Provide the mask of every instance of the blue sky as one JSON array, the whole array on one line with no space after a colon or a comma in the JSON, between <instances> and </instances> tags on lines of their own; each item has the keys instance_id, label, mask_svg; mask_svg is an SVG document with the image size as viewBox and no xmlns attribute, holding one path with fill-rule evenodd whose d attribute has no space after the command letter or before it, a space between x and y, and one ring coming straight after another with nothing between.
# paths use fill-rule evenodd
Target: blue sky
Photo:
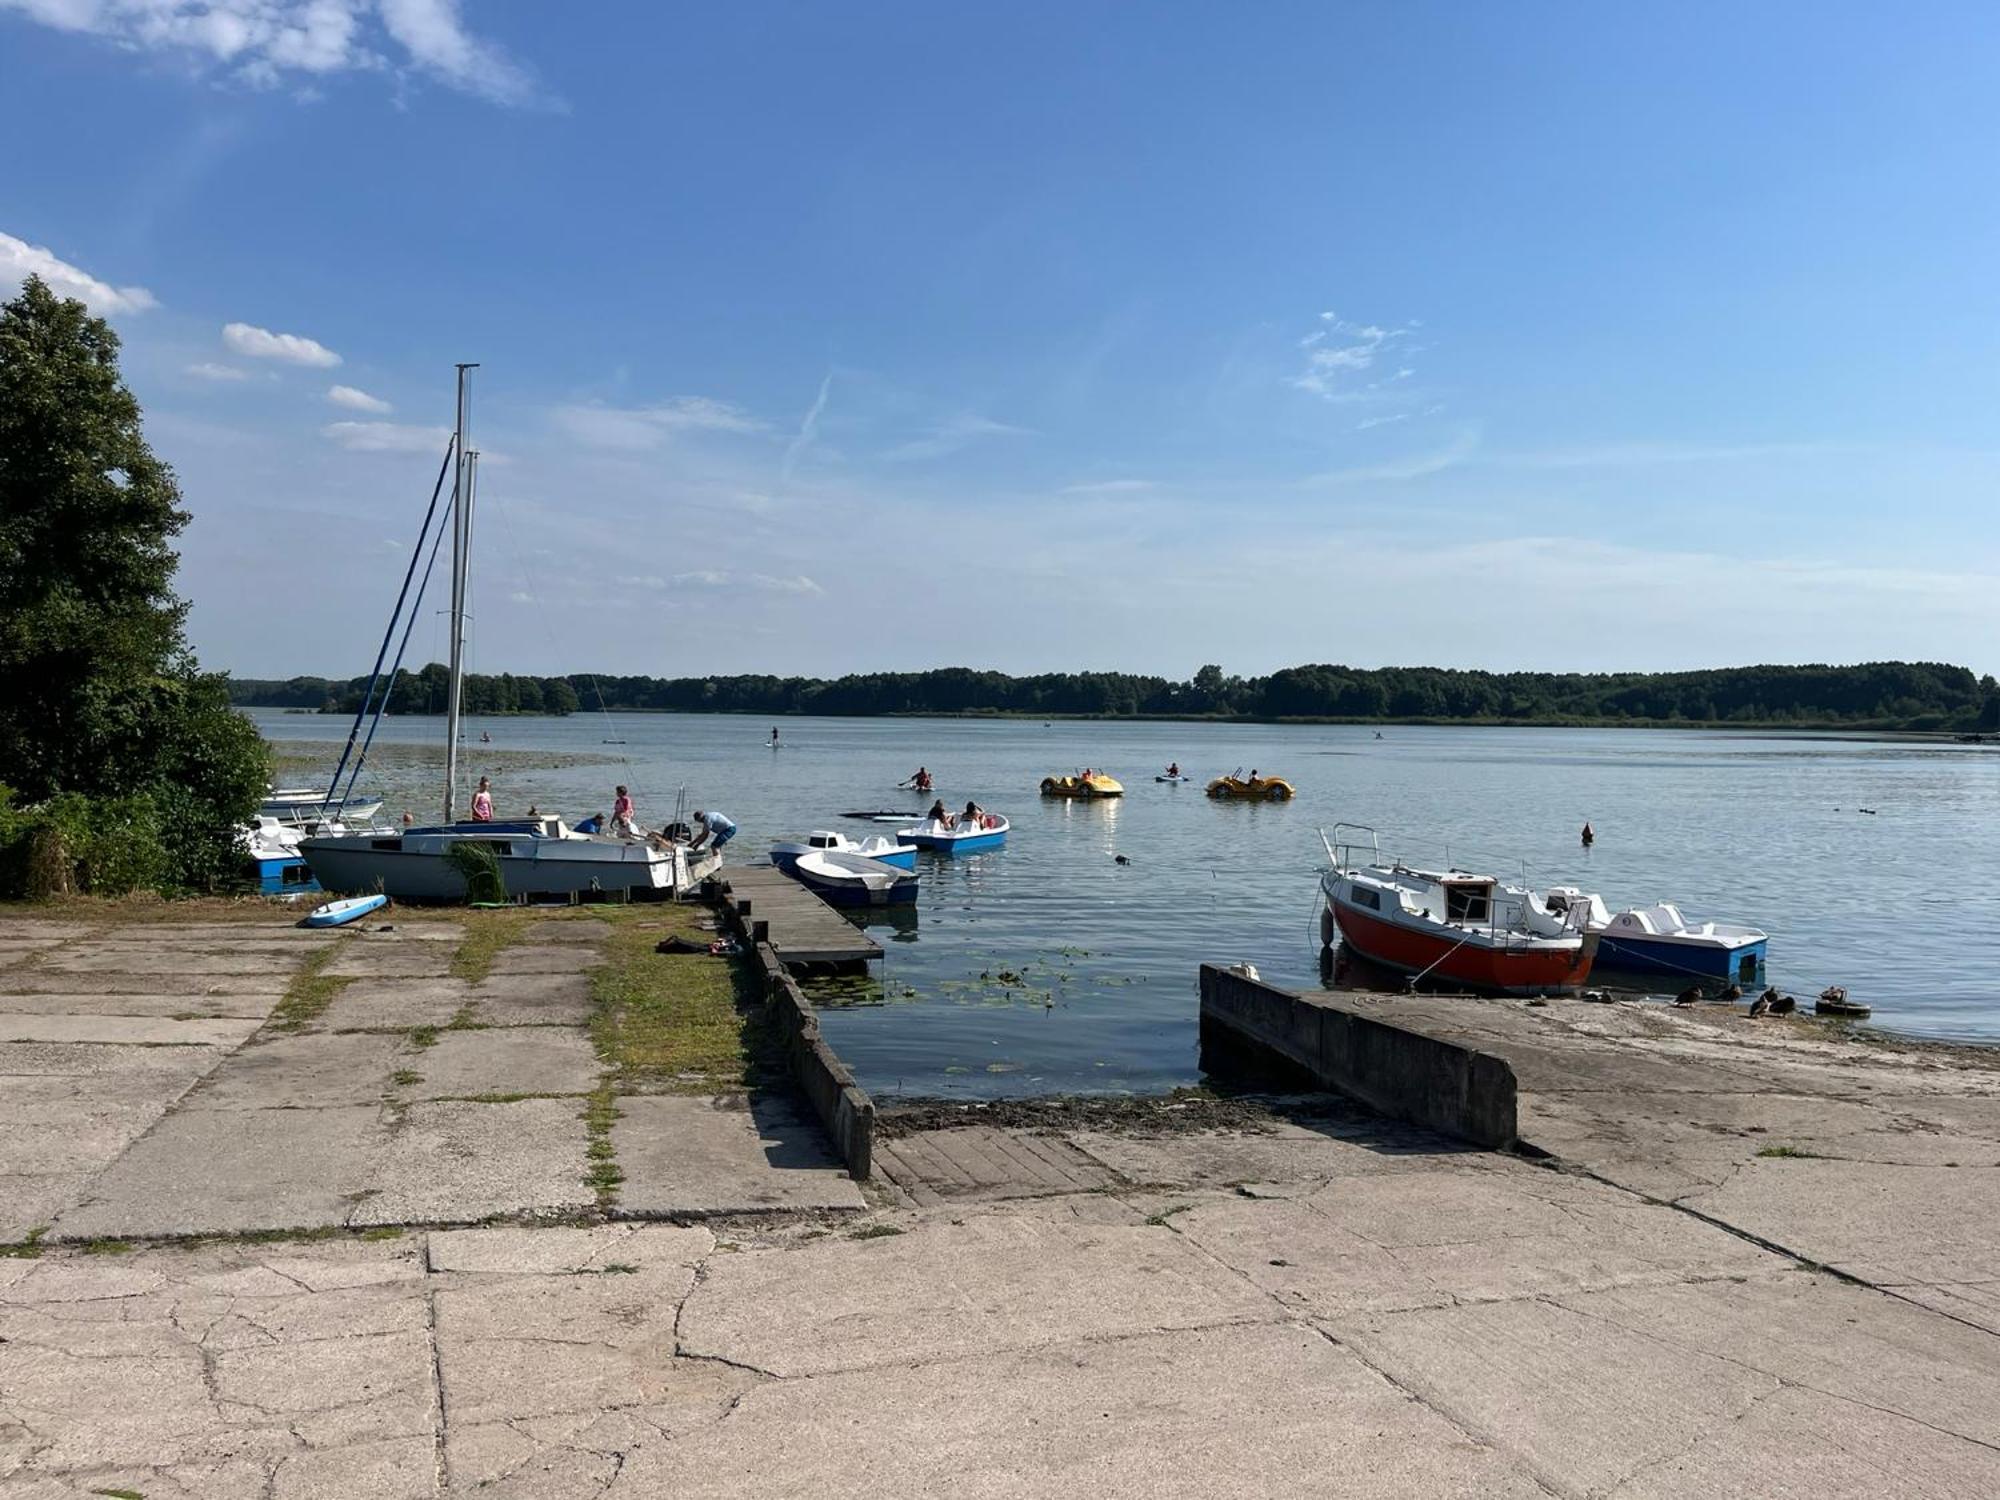
<instances>
[{"instance_id":1,"label":"blue sky","mask_svg":"<svg viewBox=\"0 0 2000 1500\"><path fill-rule=\"evenodd\" d=\"M1989 518L2000 477L2000 15L1989 7L1465 5L591 5L375 0L0 0L0 284L39 266L113 319L157 449L177 466L192 513L181 578L202 659L249 676L366 670L450 424L452 362L478 359L474 437L483 451L473 664L480 669L820 673L961 663L1006 669L1263 670L1301 660L1583 670L1911 656L2000 669L2000 546ZM426 622L412 653L440 654L443 629Z\"/></svg>"}]
</instances>

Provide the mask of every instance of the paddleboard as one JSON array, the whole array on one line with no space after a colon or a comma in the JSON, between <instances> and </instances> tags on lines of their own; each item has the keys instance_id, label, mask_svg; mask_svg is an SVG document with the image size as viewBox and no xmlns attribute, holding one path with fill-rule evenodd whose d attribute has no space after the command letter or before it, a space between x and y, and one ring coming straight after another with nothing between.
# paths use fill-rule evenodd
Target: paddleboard
<instances>
[{"instance_id":1,"label":"paddleboard","mask_svg":"<svg viewBox=\"0 0 2000 1500\"><path fill-rule=\"evenodd\" d=\"M1156 775L1154 781L1162 783L1180 784L1190 782L1192 778L1185 776L1178 776Z\"/></svg>"},{"instance_id":2,"label":"paddleboard","mask_svg":"<svg viewBox=\"0 0 2000 1500\"><path fill-rule=\"evenodd\" d=\"M389 898L384 894L378 893L370 896L346 898L326 903L306 915L298 925L311 928L328 928L341 926L388 906Z\"/></svg>"}]
</instances>

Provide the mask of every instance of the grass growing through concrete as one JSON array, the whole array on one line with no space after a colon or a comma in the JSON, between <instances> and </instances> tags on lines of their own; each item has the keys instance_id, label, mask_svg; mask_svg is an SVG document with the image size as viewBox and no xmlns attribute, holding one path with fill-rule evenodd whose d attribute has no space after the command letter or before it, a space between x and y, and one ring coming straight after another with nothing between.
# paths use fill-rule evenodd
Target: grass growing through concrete
<instances>
[{"instance_id":1,"label":"grass growing through concrete","mask_svg":"<svg viewBox=\"0 0 2000 1500\"><path fill-rule=\"evenodd\" d=\"M1784 1145L1773 1145L1761 1149L1755 1154L1760 1158L1787 1159L1822 1159L1821 1154L1807 1149Z\"/></svg>"},{"instance_id":2,"label":"grass growing through concrete","mask_svg":"<svg viewBox=\"0 0 2000 1500\"><path fill-rule=\"evenodd\" d=\"M459 913L464 924L464 935L451 960L450 973L455 977L477 984L488 977L498 955L519 942L531 924L539 920L550 920L547 913L525 910L469 910Z\"/></svg>"},{"instance_id":3,"label":"grass growing through concrete","mask_svg":"<svg viewBox=\"0 0 2000 1500\"><path fill-rule=\"evenodd\" d=\"M297 1032L325 1013L330 1004L352 980L346 977L328 975L323 972L334 959L340 944L327 944L308 955L288 985L284 994L271 1016L270 1025L277 1031Z\"/></svg>"},{"instance_id":4,"label":"grass growing through concrete","mask_svg":"<svg viewBox=\"0 0 2000 1500\"><path fill-rule=\"evenodd\" d=\"M590 972L594 1004L591 1032L600 1058L612 1072L612 1083L619 1091L705 1094L746 1091L778 1075L780 1062L748 960L695 954L657 954L654 945L668 934L705 942L713 936L695 926L705 907L658 905L604 912L614 931L598 966Z\"/></svg>"}]
</instances>

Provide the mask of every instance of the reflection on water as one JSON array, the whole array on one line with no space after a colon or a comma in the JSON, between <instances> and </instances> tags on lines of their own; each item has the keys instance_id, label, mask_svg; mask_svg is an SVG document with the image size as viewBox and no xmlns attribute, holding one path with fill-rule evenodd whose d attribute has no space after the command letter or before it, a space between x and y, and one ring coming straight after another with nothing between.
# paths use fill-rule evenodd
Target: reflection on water
<instances>
[{"instance_id":1,"label":"reflection on water","mask_svg":"<svg viewBox=\"0 0 2000 1500\"><path fill-rule=\"evenodd\" d=\"M844 809L920 810L898 783L922 762L958 806L969 797L1013 820L1006 849L962 858L922 857L918 907L855 914L886 950L875 979L848 992L815 987L828 1037L871 1091L986 1095L1081 1089L1156 1091L1196 1080L1196 965L1249 961L1274 982L1308 988L1320 984L1316 828L1350 820L1382 829L1384 853L1599 890L1614 908L1671 898L1691 917L1751 922L1771 933L1769 981L1803 997L1836 982L1875 1005L1878 1023L1927 1036L2000 1038L2000 753L1975 747L1695 732L1387 729L1379 741L1365 727L894 720L785 720L783 755L767 749L768 720L620 714L609 731L601 718L468 720L465 772L493 775L502 813L535 803L574 815L607 807L613 783L632 785L643 820L664 821L679 787L740 823L730 858L759 861L771 841L834 826L860 836L880 829L838 816ZM436 719L387 721L377 747L388 811L436 806ZM1290 777L1299 793L1291 803L1210 801L1199 783L1239 765ZM1041 777L1089 763L1125 782L1123 800L1075 801L1040 797ZM329 767L346 727L330 717L259 714L270 738L313 741ZM1196 780L1176 787L1151 779L1173 759ZM1586 819L1598 836L1589 852L1576 839Z\"/></svg>"}]
</instances>

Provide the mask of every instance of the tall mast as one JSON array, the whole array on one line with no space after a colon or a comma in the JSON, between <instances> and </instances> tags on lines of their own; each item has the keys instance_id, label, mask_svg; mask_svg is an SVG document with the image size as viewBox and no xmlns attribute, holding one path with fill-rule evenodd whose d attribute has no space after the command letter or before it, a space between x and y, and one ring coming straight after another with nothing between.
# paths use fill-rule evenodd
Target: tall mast
<instances>
[{"instance_id":1,"label":"tall mast","mask_svg":"<svg viewBox=\"0 0 2000 1500\"><path fill-rule=\"evenodd\" d=\"M454 452L456 466L453 497L453 552L451 581L446 766L442 817L447 824L454 821L461 713L466 584L470 535L471 481L473 465L468 462L466 442L469 417L468 371L479 366L475 363L459 363L457 368L457 393Z\"/></svg>"}]
</instances>

